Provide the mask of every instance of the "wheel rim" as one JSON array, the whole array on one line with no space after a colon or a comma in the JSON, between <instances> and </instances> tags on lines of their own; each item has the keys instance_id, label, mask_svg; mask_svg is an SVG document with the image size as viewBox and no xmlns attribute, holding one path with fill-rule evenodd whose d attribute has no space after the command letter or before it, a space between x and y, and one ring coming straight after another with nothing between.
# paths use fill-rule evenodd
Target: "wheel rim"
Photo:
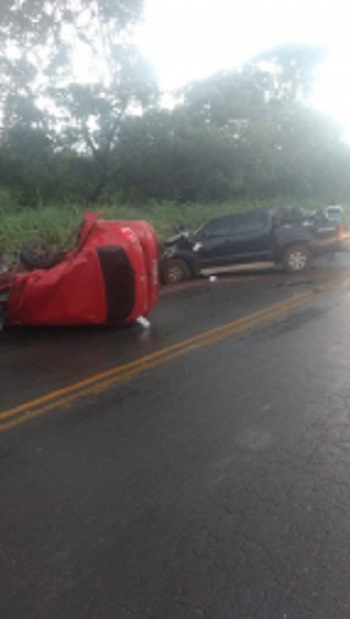
<instances>
[{"instance_id":1,"label":"wheel rim","mask_svg":"<svg viewBox=\"0 0 350 619\"><path fill-rule=\"evenodd\" d=\"M306 266L307 262L307 256L303 251L299 250L291 253L289 257L289 261L288 262L290 267L295 271L299 271L303 270Z\"/></svg>"},{"instance_id":2,"label":"wheel rim","mask_svg":"<svg viewBox=\"0 0 350 619\"><path fill-rule=\"evenodd\" d=\"M39 244L37 244L32 247L29 254L30 258L37 261L45 261L50 258L51 258L51 253L49 249L43 245Z\"/></svg>"},{"instance_id":3,"label":"wheel rim","mask_svg":"<svg viewBox=\"0 0 350 619\"><path fill-rule=\"evenodd\" d=\"M181 268L175 265L168 268L167 275L168 281L171 283L176 283L182 280L182 272Z\"/></svg>"},{"instance_id":4,"label":"wheel rim","mask_svg":"<svg viewBox=\"0 0 350 619\"><path fill-rule=\"evenodd\" d=\"M25 245L23 247L21 251L21 259L23 263L26 266L33 268L48 268L53 263L54 257L53 251L51 247L46 242L38 240L39 241L32 241Z\"/></svg>"}]
</instances>

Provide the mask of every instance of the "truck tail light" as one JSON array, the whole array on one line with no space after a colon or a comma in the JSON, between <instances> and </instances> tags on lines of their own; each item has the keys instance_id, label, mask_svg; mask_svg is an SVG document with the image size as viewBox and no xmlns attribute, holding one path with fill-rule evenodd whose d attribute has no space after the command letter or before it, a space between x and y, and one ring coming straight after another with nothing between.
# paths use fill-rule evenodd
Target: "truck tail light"
<instances>
[{"instance_id":1,"label":"truck tail light","mask_svg":"<svg viewBox=\"0 0 350 619\"><path fill-rule=\"evenodd\" d=\"M342 226L339 226L338 233L338 239L341 240L344 238L344 231Z\"/></svg>"}]
</instances>

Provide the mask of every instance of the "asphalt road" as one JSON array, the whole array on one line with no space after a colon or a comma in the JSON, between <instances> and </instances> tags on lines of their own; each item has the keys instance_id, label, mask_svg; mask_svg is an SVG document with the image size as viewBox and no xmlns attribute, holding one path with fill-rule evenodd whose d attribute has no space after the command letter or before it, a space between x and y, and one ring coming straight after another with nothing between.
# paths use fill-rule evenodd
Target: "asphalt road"
<instances>
[{"instance_id":1,"label":"asphalt road","mask_svg":"<svg viewBox=\"0 0 350 619\"><path fill-rule=\"evenodd\" d=\"M281 274L246 274L165 291L152 315L151 330L47 329L5 330L0 336L0 499L1 521L0 570L0 617L6 619L344 619L350 618L350 295L350 269L346 258L320 267L304 277L291 279Z\"/></svg>"}]
</instances>

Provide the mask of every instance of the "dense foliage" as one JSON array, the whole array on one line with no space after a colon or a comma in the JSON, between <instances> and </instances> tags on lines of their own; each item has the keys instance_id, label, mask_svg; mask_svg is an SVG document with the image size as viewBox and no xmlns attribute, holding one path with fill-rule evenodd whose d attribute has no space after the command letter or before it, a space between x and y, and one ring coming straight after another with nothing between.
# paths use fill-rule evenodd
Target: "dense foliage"
<instances>
[{"instance_id":1,"label":"dense foliage","mask_svg":"<svg viewBox=\"0 0 350 619\"><path fill-rule=\"evenodd\" d=\"M350 199L350 148L343 142L341 128L307 104L313 73L322 56L320 50L303 46L287 46L270 50L253 59L239 70L217 74L208 79L187 85L177 96L171 109L162 107L157 97L157 84L152 71L132 43L131 27L140 16L142 0L0 0L2 19L0 26L1 115L0 170L0 201L37 206L53 201L74 203L161 200L194 202L283 197L301 200L313 196L325 201Z\"/></svg>"}]
</instances>

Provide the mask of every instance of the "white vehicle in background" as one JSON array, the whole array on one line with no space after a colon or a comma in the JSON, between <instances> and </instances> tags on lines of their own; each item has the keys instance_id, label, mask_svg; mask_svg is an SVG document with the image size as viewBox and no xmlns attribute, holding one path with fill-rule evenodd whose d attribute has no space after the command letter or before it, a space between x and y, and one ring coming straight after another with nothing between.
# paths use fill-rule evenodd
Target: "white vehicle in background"
<instances>
[{"instance_id":1,"label":"white vehicle in background","mask_svg":"<svg viewBox=\"0 0 350 619\"><path fill-rule=\"evenodd\" d=\"M343 216L343 210L341 206L339 205L330 205L325 209L325 213L330 220L335 221L341 223Z\"/></svg>"}]
</instances>

